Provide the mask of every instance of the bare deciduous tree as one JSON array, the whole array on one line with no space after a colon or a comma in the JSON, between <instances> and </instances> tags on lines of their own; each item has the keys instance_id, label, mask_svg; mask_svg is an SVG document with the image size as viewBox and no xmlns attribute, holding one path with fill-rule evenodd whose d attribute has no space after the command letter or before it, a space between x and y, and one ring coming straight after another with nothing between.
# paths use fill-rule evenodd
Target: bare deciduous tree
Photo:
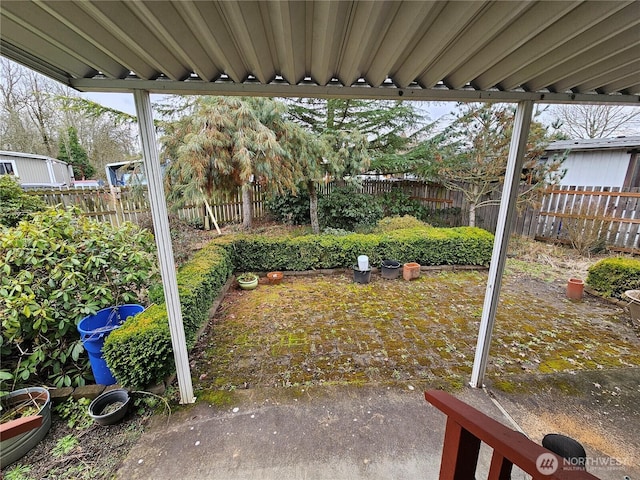
<instances>
[{"instance_id":1,"label":"bare deciduous tree","mask_svg":"<svg viewBox=\"0 0 640 480\"><path fill-rule=\"evenodd\" d=\"M505 175L513 124L514 110L510 105L469 104L461 107L456 120L439 135L427 142L432 144L426 151L432 152L433 158L417 171L422 177L440 182L449 189L461 192L466 201L470 226L476 226L476 212L482 207L499 204L500 200L491 196L501 190ZM563 174L561 167L562 159L553 159L547 162L539 161L546 146L552 139L543 125L534 121L530 130L521 178L523 188L518 197L518 203L532 202L548 184L556 183Z\"/></svg>"},{"instance_id":2,"label":"bare deciduous tree","mask_svg":"<svg viewBox=\"0 0 640 480\"><path fill-rule=\"evenodd\" d=\"M104 163L126 160L134 156L137 147L135 133L132 127L136 119L82 98L74 91L58 83L6 59L0 59L0 149L57 157L60 136L70 128L74 128L78 133L78 141L87 151L90 162L96 169L98 176L104 176Z\"/></svg>"},{"instance_id":3,"label":"bare deciduous tree","mask_svg":"<svg viewBox=\"0 0 640 480\"><path fill-rule=\"evenodd\" d=\"M552 113L555 117L555 126L571 138L575 139L586 138L602 138L620 135L640 135L640 108L614 105L589 105L573 104L571 105L558 105L553 108Z\"/></svg>"}]
</instances>

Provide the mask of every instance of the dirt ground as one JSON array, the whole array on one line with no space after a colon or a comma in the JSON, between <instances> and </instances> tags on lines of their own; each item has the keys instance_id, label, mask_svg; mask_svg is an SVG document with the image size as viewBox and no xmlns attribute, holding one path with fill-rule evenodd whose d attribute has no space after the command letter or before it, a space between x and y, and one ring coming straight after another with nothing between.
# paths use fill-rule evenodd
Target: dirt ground
<instances>
[{"instance_id":1,"label":"dirt ground","mask_svg":"<svg viewBox=\"0 0 640 480\"><path fill-rule=\"evenodd\" d=\"M52 426L45 438L21 459L2 470L1 478L8 480L35 480L40 479L55 480L96 479L105 480L111 478L122 460L137 441L144 430L146 418L139 415L134 411L130 411L123 421L118 424L104 427L94 424L88 428L80 430L71 427L56 414L52 414ZM71 437L77 439L77 443L64 453L60 450L66 439Z\"/></svg>"}]
</instances>

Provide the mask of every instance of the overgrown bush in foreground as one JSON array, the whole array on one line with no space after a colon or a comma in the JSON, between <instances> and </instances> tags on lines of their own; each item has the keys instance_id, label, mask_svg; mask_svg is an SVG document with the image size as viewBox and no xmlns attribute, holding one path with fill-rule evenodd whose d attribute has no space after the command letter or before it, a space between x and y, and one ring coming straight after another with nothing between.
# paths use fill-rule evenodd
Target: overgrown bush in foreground
<instances>
[{"instance_id":1,"label":"overgrown bush in foreground","mask_svg":"<svg viewBox=\"0 0 640 480\"><path fill-rule=\"evenodd\" d=\"M35 214L30 221L22 221L16 227L0 231L0 317L2 321L2 333L0 351L2 358L0 377L4 386L41 382L57 386L82 385L92 374L75 325L84 317L96 313L99 309L118 304L145 302L146 290L153 281L156 269L154 241L150 233L128 223L116 228L107 223L97 222L81 215L78 209L51 209Z\"/></svg>"},{"instance_id":2,"label":"overgrown bush in foreground","mask_svg":"<svg viewBox=\"0 0 640 480\"><path fill-rule=\"evenodd\" d=\"M150 298L156 303L140 314L126 321L123 326L113 331L106 340L103 350L104 357L114 375L120 384L130 387L143 387L158 383L174 370L173 353L167 313L162 291L158 289L152 292ZM206 322L211 305L218 296L233 270L229 255L225 250L213 244L209 244L195 254L193 258L178 270L177 280L186 339L189 349L193 346L197 332Z\"/></svg>"},{"instance_id":3,"label":"overgrown bush in foreground","mask_svg":"<svg viewBox=\"0 0 640 480\"><path fill-rule=\"evenodd\" d=\"M640 260L631 258L618 257L614 258L606 258L589 267L586 283L603 296L623 299L623 293L627 290L635 290L640 289Z\"/></svg>"}]
</instances>

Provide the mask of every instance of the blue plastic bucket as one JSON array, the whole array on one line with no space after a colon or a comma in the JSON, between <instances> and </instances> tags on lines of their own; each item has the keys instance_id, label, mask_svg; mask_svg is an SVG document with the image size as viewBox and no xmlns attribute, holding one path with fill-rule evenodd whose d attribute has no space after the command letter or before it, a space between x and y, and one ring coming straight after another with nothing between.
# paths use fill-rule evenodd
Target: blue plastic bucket
<instances>
[{"instance_id":1,"label":"blue plastic bucket","mask_svg":"<svg viewBox=\"0 0 640 480\"><path fill-rule=\"evenodd\" d=\"M91 366L94 377L97 384L106 385L111 385L117 382L102 355L102 350L105 339L111 331L121 326L127 318L136 315L144 310L143 305L131 304L111 307L100 310L96 314L83 318L79 323L77 327L79 332L85 349L88 353Z\"/></svg>"}]
</instances>

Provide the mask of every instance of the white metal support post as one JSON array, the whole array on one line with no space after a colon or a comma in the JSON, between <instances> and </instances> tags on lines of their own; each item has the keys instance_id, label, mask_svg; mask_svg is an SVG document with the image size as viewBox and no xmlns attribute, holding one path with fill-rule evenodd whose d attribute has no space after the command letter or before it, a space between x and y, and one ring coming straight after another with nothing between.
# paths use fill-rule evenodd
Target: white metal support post
<instances>
[{"instance_id":1,"label":"white metal support post","mask_svg":"<svg viewBox=\"0 0 640 480\"><path fill-rule=\"evenodd\" d=\"M533 101L524 101L518 103L514 122L502 195L501 199L489 274L485 295L470 385L474 388L482 387L489 353L504 268L511 225L516 206L518 190L530 127L533 107Z\"/></svg>"},{"instance_id":2,"label":"white metal support post","mask_svg":"<svg viewBox=\"0 0 640 480\"><path fill-rule=\"evenodd\" d=\"M134 97L143 151L143 162L148 183L149 195L157 249L168 317L181 400L182 405L195 402L182 316L178 291L174 259L171 240L163 181L152 114L149 92L145 90L134 90Z\"/></svg>"}]
</instances>

